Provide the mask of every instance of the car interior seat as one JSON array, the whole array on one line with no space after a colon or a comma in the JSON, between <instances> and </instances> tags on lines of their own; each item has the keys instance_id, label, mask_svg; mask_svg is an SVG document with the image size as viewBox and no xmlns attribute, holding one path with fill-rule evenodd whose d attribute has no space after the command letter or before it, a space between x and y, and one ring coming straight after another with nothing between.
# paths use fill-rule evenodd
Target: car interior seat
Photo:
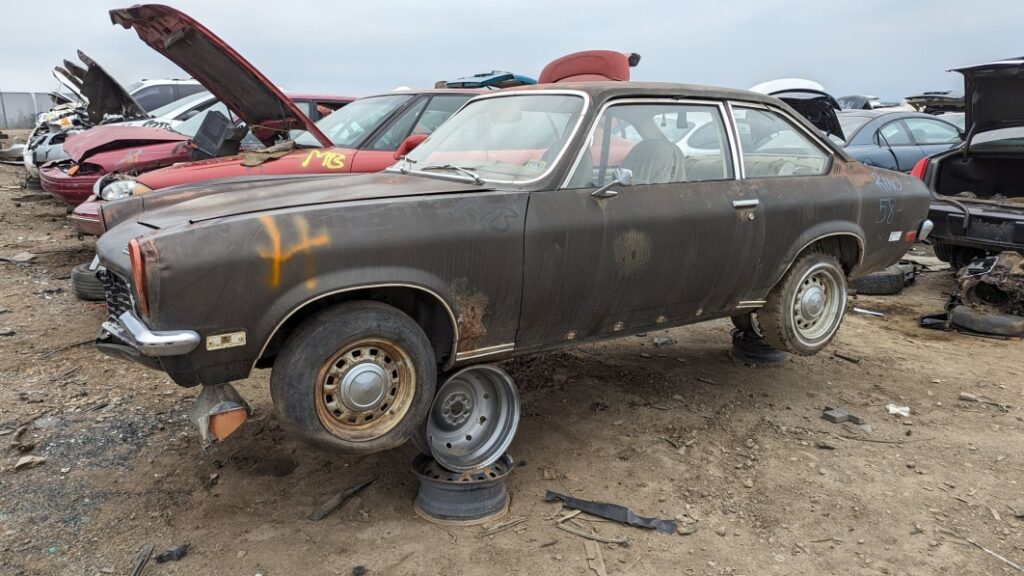
<instances>
[{"instance_id":1,"label":"car interior seat","mask_svg":"<svg viewBox=\"0 0 1024 576\"><path fill-rule=\"evenodd\" d=\"M685 156L679 148L667 140L650 138L641 141L632 148L623 160L621 168L632 170L634 184L658 184L685 181Z\"/></svg>"}]
</instances>

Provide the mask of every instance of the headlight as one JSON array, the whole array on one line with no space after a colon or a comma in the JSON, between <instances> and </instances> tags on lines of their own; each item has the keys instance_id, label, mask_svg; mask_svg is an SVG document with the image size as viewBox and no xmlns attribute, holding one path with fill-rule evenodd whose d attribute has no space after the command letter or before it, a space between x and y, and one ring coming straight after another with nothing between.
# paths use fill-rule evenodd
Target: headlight
<instances>
[{"instance_id":1,"label":"headlight","mask_svg":"<svg viewBox=\"0 0 1024 576\"><path fill-rule=\"evenodd\" d=\"M96 188L99 188L98 196L105 201L111 201L130 196L144 193L150 191L150 188L134 180L116 180L105 183L97 183Z\"/></svg>"}]
</instances>

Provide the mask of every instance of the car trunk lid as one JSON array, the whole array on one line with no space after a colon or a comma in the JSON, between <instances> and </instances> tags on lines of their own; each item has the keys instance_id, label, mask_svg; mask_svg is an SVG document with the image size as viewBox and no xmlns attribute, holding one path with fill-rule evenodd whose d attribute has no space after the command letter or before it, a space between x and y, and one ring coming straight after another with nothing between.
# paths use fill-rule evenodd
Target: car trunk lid
<instances>
[{"instance_id":1,"label":"car trunk lid","mask_svg":"<svg viewBox=\"0 0 1024 576\"><path fill-rule=\"evenodd\" d=\"M254 134L265 144L272 144L276 134L294 129L307 130L322 146L330 146L331 142L295 104L260 72L222 40L189 16L168 6L150 4L109 11L112 22L128 29L134 29L144 42L182 68L202 84L252 129Z\"/></svg>"},{"instance_id":2,"label":"car trunk lid","mask_svg":"<svg viewBox=\"0 0 1024 576\"><path fill-rule=\"evenodd\" d=\"M1005 60L956 69L952 70L963 74L965 83L964 98L967 139L967 147L975 134L995 129L1024 126L1024 56Z\"/></svg>"}]
</instances>

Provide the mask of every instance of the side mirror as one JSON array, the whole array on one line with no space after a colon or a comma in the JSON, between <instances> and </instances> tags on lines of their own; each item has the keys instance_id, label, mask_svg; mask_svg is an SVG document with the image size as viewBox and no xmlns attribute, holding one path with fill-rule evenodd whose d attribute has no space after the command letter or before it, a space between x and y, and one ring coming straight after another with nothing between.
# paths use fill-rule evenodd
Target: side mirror
<instances>
[{"instance_id":1,"label":"side mirror","mask_svg":"<svg viewBox=\"0 0 1024 576\"><path fill-rule=\"evenodd\" d=\"M631 169L615 168L612 172L613 179L590 194L594 197L599 198L610 198L616 196L619 193L611 188L615 186L630 186L633 182L633 173Z\"/></svg>"},{"instance_id":2,"label":"side mirror","mask_svg":"<svg viewBox=\"0 0 1024 576\"><path fill-rule=\"evenodd\" d=\"M399 160L421 144L427 137L428 134L414 134L407 137L400 145L394 154L394 159Z\"/></svg>"}]
</instances>

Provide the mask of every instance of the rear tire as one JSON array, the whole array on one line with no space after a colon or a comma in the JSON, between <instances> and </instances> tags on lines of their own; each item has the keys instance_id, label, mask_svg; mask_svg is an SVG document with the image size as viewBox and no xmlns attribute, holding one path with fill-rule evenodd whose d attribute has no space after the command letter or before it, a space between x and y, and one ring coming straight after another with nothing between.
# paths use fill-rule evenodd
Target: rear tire
<instances>
[{"instance_id":1,"label":"rear tire","mask_svg":"<svg viewBox=\"0 0 1024 576\"><path fill-rule=\"evenodd\" d=\"M74 267L72 271L71 278L72 288L73 292L78 299L86 301L100 301L105 300L105 289L102 283L99 279L95 270L90 270L90 264L86 263Z\"/></svg>"},{"instance_id":2,"label":"rear tire","mask_svg":"<svg viewBox=\"0 0 1024 576\"><path fill-rule=\"evenodd\" d=\"M982 257L986 254L983 250L954 245L941 242L934 242L933 249L937 258L942 261L949 263L955 272L967 265L977 257Z\"/></svg>"},{"instance_id":3,"label":"rear tire","mask_svg":"<svg viewBox=\"0 0 1024 576\"><path fill-rule=\"evenodd\" d=\"M309 441L350 453L373 453L400 446L423 426L435 393L437 367L431 343L421 327L398 309L379 302L351 302L323 310L302 324L288 339L276 360L271 377L271 393L276 412L283 426Z\"/></svg>"},{"instance_id":4,"label":"rear tire","mask_svg":"<svg viewBox=\"0 0 1024 576\"><path fill-rule=\"evenodd\" d=\"M735 328L748 333L751 333L759 337L763 337L756 310L741 314L732 316L731 320Z\"/></svg>"},{"instance_id":5,"label":"rear tire","mask_svg":"<svg viewBox=\"0 0 1024 576\"><path fill-rule=\"evenodd\" d=\"M837 258L829 254L810 252L800 256L769 294L765 306L758 311L757 316L765 342L776 349L800 355L813 355L828 345L838 330L845 314L846 302L846 280L845 273Z\"/></svg>"}]
</instances>

